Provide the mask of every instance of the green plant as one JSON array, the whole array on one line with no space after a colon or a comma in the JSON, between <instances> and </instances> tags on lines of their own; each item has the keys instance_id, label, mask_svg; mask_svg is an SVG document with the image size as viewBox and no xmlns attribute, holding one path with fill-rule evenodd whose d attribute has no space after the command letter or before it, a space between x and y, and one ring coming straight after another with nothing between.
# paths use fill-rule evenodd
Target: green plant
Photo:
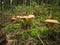
<instances>
[{"instance_id":1,"label":"green plant","mask_svg":"<svg viewBox=\"0 0 60 45\"><path fill-rule=\"evenodd\" d=\"M7 33L11 32L15 32L20 28L20 24L9 24L11 25L7 25L5 28L5 32Z\"/></svg>"},{"instance_id":2,"label":"green plant","mask_svg":"<svg viewBox=\"0 0 60 45\"><path fill-rule=\"evenodd\" d=\"M17 29L20 28L20 24L13 24L12 27L13 29Z\"/></svg>"},{"instance_id":3,"label":"green plant","mask_svg":"<svg viewBox=\"0 0 60 45\"><path fill-rule=\"evenodd\" d=\"M41 27L39 31L40 36L43 37L44 37L48 34L49 30L46 26L42 27Z\"/></svg>"},{"instance_id":4,"label":"green plant","mask_svg":"<svg viewBox=\"0 0 60 45\"><path fill-rule=\"evenodd\" d=\"M35 29L31 29L30 31L30 35L33 36L37 36L38 32L39 31Z\"/></svg>"}]
</instances>

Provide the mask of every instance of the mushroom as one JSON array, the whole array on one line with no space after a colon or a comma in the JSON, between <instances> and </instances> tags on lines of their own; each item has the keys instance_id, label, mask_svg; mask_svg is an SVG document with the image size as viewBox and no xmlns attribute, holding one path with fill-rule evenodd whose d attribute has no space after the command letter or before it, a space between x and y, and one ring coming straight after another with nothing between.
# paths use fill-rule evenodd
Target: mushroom
<instances>
[{"instance_id":1,"label":"mushroom","mask_svg":"<svg viewBox=\"0 0 60 45\"><path fill-rule=\"evenodd\" d=\"M21 17L22 16L17 16L15 17L20 19Z\"/></svg>"},{"instance_id":2,"label":"mushroom","mask_svg":"<svg viewBox=\"0 0 60 45\"><path fill-rule=\"evenodd\" d=\"M16 20L16 18L14 16L11 18L11 22L15 22Z\"/></svg>"},{"instance_id":3,"label":"mushroom","mask_svg":"<svg viewBox=\"0 0 60 45\"><path fill-rule=\"evenodd\" d=\"M28 18L35 18L35 16L33 15L29 15Z\"/></svg>"},{"instance_id":4,"label":"mushroom","mask_svg":"<svg viewBox=\"0 0 60 45\"><path fill-rule=\"evenodd\" d=\"M28 20L31 20L36 17L33 15L28 15Z\"/></svg>"},{"instance_id":5,"label":"mushroom","mask_svg":"<svg viewBox=\"0 0 60 45\"><path fill-rule=\"evenodd\" d=\"M16 16L17 19L21 19L23 17L21 16Z\"/></svg>"},{"instance_id":6,"label":"mushroom","mask_svg":"<svg viewBox=\"0 0 60 45\"><path fill-rule=\"evenodd\" d=\"M27 16L22 16L22 18L27 19Z\"/></svg>"},{"instance_id":7,"label":"mushroom","mask_svg":"<svg viewBox=\"0 0 60 45\"><path fill-rule=\"evenodd\" d=\"M22 18L22 16L16 16L17 20L18 23Z\"/></svg>"},{"instance_id":8,"label":"mushroom","mask_svg":"<svg viewBox=\"0 0 60 45\"><path fill-rule=\"evenodd\" d=\"M60 23L56 20L50 19L49 19L45 20L45 21L49 27L51 36L53 32L52 31L53 26L54 24L58 24Z\"/></svg>"}]
</instances>

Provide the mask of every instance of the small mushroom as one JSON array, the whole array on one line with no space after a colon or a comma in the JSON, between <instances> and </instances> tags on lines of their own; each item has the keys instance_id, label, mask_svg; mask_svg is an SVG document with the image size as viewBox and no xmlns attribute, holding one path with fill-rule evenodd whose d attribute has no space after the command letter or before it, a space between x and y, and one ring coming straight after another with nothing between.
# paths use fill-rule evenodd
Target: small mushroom
<instances>
[{"instance_id":1,"label":"small mushroom","mask_svg":"<svg viewBox=\"0 0 60 45\"><path fill-rule=\"evenodd\" d=\"M14 18L13 16L11 19L11 22L15 22L16 20L15 16Z\"/></svg>"},{"instance_id":2,"label":"small mushroom","mask_svg":"<svg viewBox=\"0 0 60 45\"><path fill-rule=\"evenodd\" d=\"M22 18L22 16L16 16L18 23Z\"/></svg>"},{"instance_id":3,"label":"small mushroom","mask_svg":"<svg viewBox=\"0 0 60 45\"><path fill-rule=\"evenodd\" d=\"M33 15L29 15L28 18L35 18L35 16Z\"/></svg>"},{"instance_id":4,"label":"small mushroom","mask_svg":"<svg viewBox=\"0 0 60 45\"><path fill-rule=\"evenodd\" d=\"M36 17L33 15L28 15L28 20L31 20Z\"/></svg>"},{"instance_id":5,"label":"small mushroom","mask_svg":"<svg viewBox=\"0 0 60 45\"><path fill-rule=\"evenodd\" d=\"M17 19L21 19L23 17L21 16L16 16Z\"/></svg>"},{"instance_id":6,"label":"small mushroom","mask_svg":"<svg viewBox=\"0 0 60 45\"><path fill-rule=\"evenodd\" d=\"M22 16L22 18L26 19L28 17L26 16Z\"/></svg>"}]
</instances>

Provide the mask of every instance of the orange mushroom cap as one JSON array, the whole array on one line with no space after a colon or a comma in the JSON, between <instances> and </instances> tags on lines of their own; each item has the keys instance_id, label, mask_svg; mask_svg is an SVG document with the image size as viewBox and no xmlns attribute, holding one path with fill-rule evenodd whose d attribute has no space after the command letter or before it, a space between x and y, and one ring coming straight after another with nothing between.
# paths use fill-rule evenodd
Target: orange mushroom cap
<instances>
[{"instance_id":1,"label":"orange mushroom cap","mask_svg":"<svg viewBox=\"0 0 60 45\"><path fill-rule=\"evenodd\" d=\"M11 18L11 22L13 22L17 19L14 17L13 17Z\"/></svg>"},{"instance_id":2,"label":"orange mushroom cap","mask_svg":"<svg viewBox=\"0 0 60 45\"><path fill-rule=\"evenodd\" d=\"M33 15L29 15L28 18L35 18L35 16Z\"/></svg>"},{"instance_id":3,"label":"orange mushroom cap","mask_svg":"<svg viewBox=\"0 0 60 45\"><path fill-rule=\"evenodd\" d=\"M16 16L16 18L23 18L20 16Z\"/></svg>"},{"instance_id":4,"label":"orange mushroom cap","mask_svg":"<svg viewBox=\"0 0 60 45\"><path fill-rule=\"evenodd\" d=\"M17 18L13 17L10 19L14 20Z\"/></svg>"},{"instance_id":5,"label":"orange mushroom cap","mask_svg":"<svg viewBox=\"0 0 60 45\"><path fill-rule=\"evenodd\" d=\"M60 23L56 20L48 19L46 20L44 21L48 23L58 24Z\"/></svg>"},{"instance_id":6,"label":"orange mushroom cap","mask_svg":"<svg viewBox=\"0 0 60 45\"><path fill-rule=\"evenodd\" d=\"M26 19L27 17L28 16L23 16L21 17Z\"/></svg>"}]
</instances>

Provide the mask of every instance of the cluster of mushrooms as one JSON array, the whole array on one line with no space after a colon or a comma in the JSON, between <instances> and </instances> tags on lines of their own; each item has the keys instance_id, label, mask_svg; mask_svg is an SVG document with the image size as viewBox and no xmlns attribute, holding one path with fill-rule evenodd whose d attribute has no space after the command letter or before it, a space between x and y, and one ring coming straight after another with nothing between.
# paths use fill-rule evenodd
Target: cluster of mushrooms
<instances>
[{"instance_id":1,"label":"cluster of mushrooms","mask_svg":"<svg viewBox=\"0 0 60 45\"><path fill-rule=\"evenodd\" d=\"M22 19L29 20L31 20L36 17L33 15L29 15L27 16L15 16L17 17L13 16L11 19L12 22L16 22Z\"/></svg>"},{"instance_id":2,"label":"cluster of mushrooms","mask_svg":"<svg viewBox=\"0 0 60 45\"><path fill-rule=\"evenodd\" d=\"M14 17L14 15L11 19L11 22L16 23L17 22L21 23L21 28L24 29L29 29L31 27L32 23L32 22L35 17L34 15L29 15L27 16L18 16Z\"/></svg>"}]
</instances>

